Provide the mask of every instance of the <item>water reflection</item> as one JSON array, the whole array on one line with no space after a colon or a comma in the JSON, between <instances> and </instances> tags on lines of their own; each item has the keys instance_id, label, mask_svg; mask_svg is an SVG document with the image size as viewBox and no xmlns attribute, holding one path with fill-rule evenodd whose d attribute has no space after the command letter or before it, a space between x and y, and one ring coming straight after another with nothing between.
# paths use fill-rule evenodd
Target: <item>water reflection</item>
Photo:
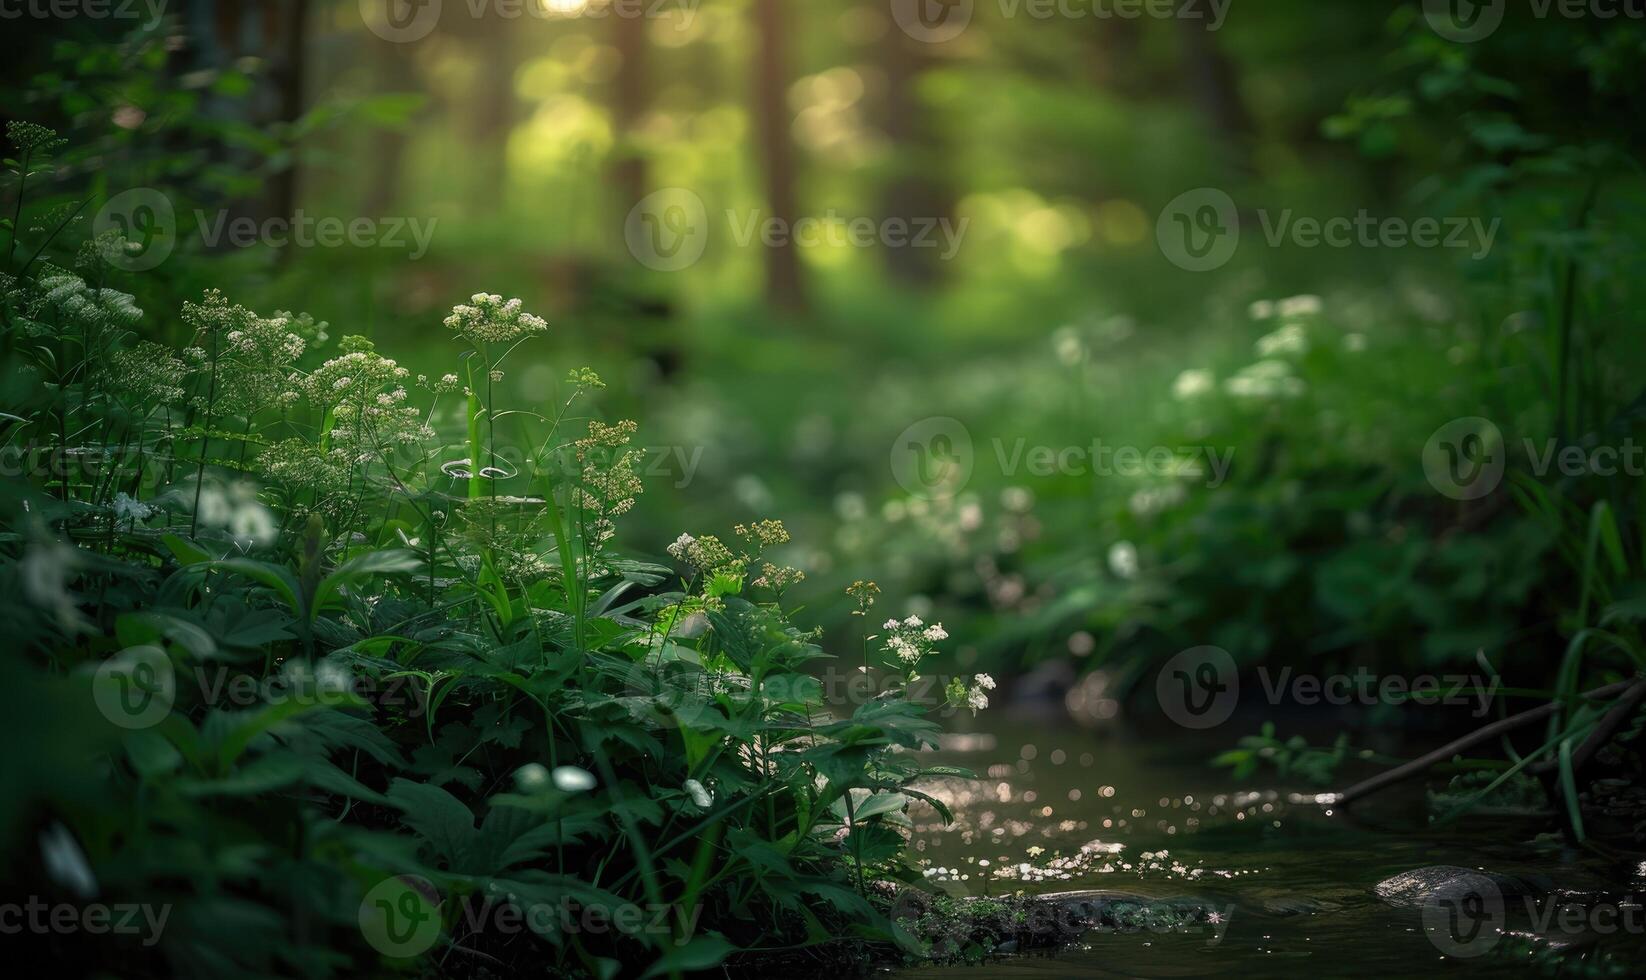
<instances>
[{"instance_id":1,"label":"water reflection","mask_svg":"<svg viewBox=\"0 0 1646 980\"><path fill-rule=\"evenodd\" d=\"M1516 873L1566 867L1572 879L1598 880L1605 862L1567 851L1556 842L1528 842L1544 828L1534 823L1423 827L1419 799L1394 797L1347 814L1309 785L1244 786L1206 762L1233 739L1144 739L1113 729L1049 725L1002 715L989 720L991 731L950 735L924 762L970 769L978 779L942 777L919 787L947 805L955 818L947 828L931 807L915 805L911 851L930 887L958 896L1067 893L1092 890L1153 900L1198 902L1218 916L1217 928L1189 930L1187 934L1095 933L1054 956L997 958L976 970L977 976L1256 976L1310 969L1332 976L1403 975L1459 963L1442 957L1414 910L1392 908L1377 899L1372 886L1387 876L1427 865L1446 864ZM1469 975L1518 975L1530 954L1507 955L1513 932L1504 930L1504 954L1466 963ZM906 971L909 977L967 976L971 969L947 967Z\"/></svg>"}]
</instances>

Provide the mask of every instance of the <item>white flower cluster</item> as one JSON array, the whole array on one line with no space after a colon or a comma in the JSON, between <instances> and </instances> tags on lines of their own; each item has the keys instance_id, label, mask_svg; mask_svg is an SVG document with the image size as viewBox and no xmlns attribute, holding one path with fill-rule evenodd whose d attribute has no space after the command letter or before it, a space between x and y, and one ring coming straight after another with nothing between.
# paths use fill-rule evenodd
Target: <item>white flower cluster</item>
<instances>
[{"instance_id":1,"label":"white flower cluster","mask_svg":"<svg viewBox=\"0 0 1646 980\"><path fill-rule=\"evenodd\" d=\"M949 635L940 623L927 625L917 616L912 615L903 620L889 619L882 625L887 634L882 641L885 649L911 670L926 656L933 652L935 644L947 639Z\"/></svg>"},{"instance_id":2,"label":"white flower cluster","mask_svg":"<svg viewBox=\"0 0 1646 980\"><path fill-rule=\"evenodd\" d=\"M347 486L350 472L350 464L341 451L335 448L325 453L304 439L290 438L270 446L258 455L258 466L267 479L294 492L309 492L320 498L344 492Z\"/></svg>"},{"instance_id":3,"label":"white flower cluster","mask_svg":"<svg viewBox=\"0 0 1646 980\"><path fill-rule=\"evenodd\" d=\"M444 322L445 326L476 345L489 343L506 344L547 330L547 323L542 318L523 311L523 302L517 298L506 300L495 294L477 293L472 296L470 304L456 305Z\"/></svg>"},{"instance_id":4,"label":"white flower cluster","mask_svg":"<svg viewBox=\"0 0 1646 980\"><path fill-rule=\"evenodd\" d=\"M989 703L987 692L996 689L996 683L990 674L980 673L974 676L973 685L967 694L967 704L974 713L988 707Z\"/></svg>"},{"instance_id":5,"label":"white flower cluster","mask_svg":"<svg viewBox=\"0 0 1646 980\"><path fill-rule=\"evenodd\" d=\"M1260 300L1252 303L1247 311L1252 320L1268 320L1278 316L1284 319L1301 317L1318 316L1323 312L1323 302L1319 296L1311 294L1304 294L1275 301L1269 300Z\"/></svg>"},{"instance_id":6,"label":"white flower cluster","mask_svg":"<svg viewBox=\"0 0 1646 980\"><path fill-rule=\"evenodd\" d=\"M425 374L418 374L415 378L415 383L418 388L436 395L460 394L466 396L470 391L456 373L447 373L438 378L432 378Z\"/></svg>"},{"instance_id":7,"label":"white flower cluster","mask_svg":"<svg viewBox=\"0 0 1646 980\"><path fill-rule=\"evenodd\" d=\"M1308 351L1308 337L1301 323L1289 322L1272 332L1260 338L1255 345L1258 357L1267 358L1286 355L1302 355Z\"/></svg>"},{"instance_id":8,"label":"white flower cluster","mask_svg":"<svg viewBox=\"0 0 1646 980\"><path fill-rule=\"evenodd\" d=\"M181 402L185 394L183 385L190 372L189 366L173 355L167 347L144 341L134 347L117 351L110 357L104 375L108 384L123 396L137 403L167 405Z\"/></svg>"},{"instance_id":9,"label":"white flower cluster","mask_svg":"<svg viewBox=\"0 0 1646 980\"><path fill-rule=\"evenodd\" d=\"M434 439L435 432L424 421L419 408L405 404L408 394L405 388L397 387L387 392L380 391L372 397L347 397L334 408L335 425L332 431L334 445L352 457L356 463L366 462L381 451L393 446L414 444Z\"/></svg>"},{"instance_id":10,"label":"white flower cluster","mask_svg":"<svg viewBox=\"0 0 1646 980\"><path fill-rule=\"evenodd\" d=\"M988 693L996 688L996 683L990 674L978 673L973 676L970 683L963 677L955 677L947 687L946 692L949 703L956 705L963 705L971 710L974 714L988 707L990 702Z\"/></svg>"},{"instance_id":11,"label":"white flower cluster","mask_svg":"<svg viewBox=\"0 0 1646 980\"><path fill-rule=\"evenodd\" d=\"M42 277L40 285L44 291L43 302L59 309L67 316L100 327L131 328L141 321L144 312L136 306L132 295L109 288L91 288L79 276L63 271L57 271Z\"/></svg>"},{"instance_id":12,"label":"white flower cluster","mask_svg":"<svg viewBox=\"0 0 1646 980\"><path fill-rule=\"evenodd\" d=\"M315 406L329 408L348 400L371 401L388 385L397 385L409 376L409 372L394 360L376 353L370 342L358 337L346 337L343 342L344 353L325 362L306 378L300 379L301 388Z\"/></svg>"},{"instance_id":13,"label":"white flower cluster","mask_svg":"<svg viewBox=\"0 0 1646 980\"><path fill-rule=\"evenodd\" d=\"M1227 393L1238 398L1257 399L1295 398L1305 394L1307 382L1293 374L1291 366L1287 361L1273 358L1259 361L1244 368L1224 382L1224 388Z\"/></svg>"},{"instance_id":14,"label":"white flower cluster","mask_svg":"<svg viewBox=\"0 0 1646 980\"><path fill-rule=\"evenodd\" d=\"M217 396L217 411L225 414L250 415L271 404L290 403L293 399L288 395L292 369L307 348L307 340L291 329L292 321L288 314L270 318L256 317L224 333Z\"/></svg>"},{"instance_id":15,"label":"white flower cluster","mask_svg":"<svg viewBox=\"0 0 1646 980\"><path fill-rule=\"evenodd\" d=\"M741 573L743 566L736 556L714 535L695 536L683 532L667 549L670 556L700 572L711 576L720 572Z\"/></svg>"},{"instance_id":16,"label":"white flower cluster","mask_svg":"<svg viewBox=\"0 0 1646 980\"><path fill-rule=\"evenodd\" d=\"M1211 371L1203 369L1186 369L1180 373L1174 382L1172 389L1173 398L1180 401L1187 401L1209 393L1215 389L1216 383L1215 375Z\"/></svg>"}]
</instances>

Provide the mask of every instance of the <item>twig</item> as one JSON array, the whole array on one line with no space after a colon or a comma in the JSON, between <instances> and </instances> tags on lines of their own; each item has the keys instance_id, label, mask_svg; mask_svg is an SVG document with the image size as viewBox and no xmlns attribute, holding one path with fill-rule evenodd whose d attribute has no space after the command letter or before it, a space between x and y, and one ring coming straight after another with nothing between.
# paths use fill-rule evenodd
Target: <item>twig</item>
<instances>
[{"instance_id":1,"label":"twig","mask_svg":"<svg viewBox=\"0 0 1646 980\"><path fill-rule=\"evenodd\" d=\"M1632 716L1634 710L1646 696L1646 679L1636 681L1608 710L1596 727L1572 754L1571 761L1574 773L1581 773L1592 758L1612 737L1620 726ZM1558 767L1558 761L1551 759L1540 763L1532 769L1535 774L1539 775Z\"/></svg>"},{"instance_id":2,"label":"twig","mask_svg":"<svg viewBox=\"0 0 1646 980\"><path fill-rule=\"evenodd\" d=\"M1372 777L1337 794L1325 794L1319 799L1322 804L1347 805L1390 786L1418 776L1427 770L1477 745L1512 731L1546 719L1562 708L1561 702L1553 701L1494 722L1403 765ZM1586 692L1580 697L1597 700L1614 696L1646 682L1631 680L1612 684Z\"/></svg>"}]
</instances>

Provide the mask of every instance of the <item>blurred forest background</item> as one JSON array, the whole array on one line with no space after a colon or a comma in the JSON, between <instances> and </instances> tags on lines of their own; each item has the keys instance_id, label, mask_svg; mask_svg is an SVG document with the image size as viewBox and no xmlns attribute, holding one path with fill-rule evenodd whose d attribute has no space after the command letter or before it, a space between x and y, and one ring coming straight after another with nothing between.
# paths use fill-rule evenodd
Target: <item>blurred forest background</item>
<instances>
[{"instance_id":1,"label":"blurred forest background","mask_svg":"<svg viewBox=\"0 0 1646 980\"><path fill-rule=\"evenodd\" d=\"M1146 667L1186 647L1216 643L1240 660L1415 670L1487 656L1502 668L1542 677L1568 637L1605 609L1638 599L1642 503L1634 482L1517 477L1483 500L1449 500L1424 477L1423 446L1456 417L1492 418L1509 439L1618 440L1636 430L1641 368L1643 30L1638 19L1537 18L1517 6L1490 39L1466 44L1441 35L1416 1L1177 3L1174 17L1100 15L1114 4L1068 4L1079 16L1034 16L1032 4L977 2L959 35L933 42L899 26L900 5L861 0L528 0L525 4L263 1L168 4L161 19L10 20L0 41L8 91L32 93L0 114L55 126L70 142L46 192L159 190L175 209L171 258L122 282L146 310L172 310L210 284L257 309L301 303L336 332L374 336L416 371L445 371L443 312L475 287L527 299L552 331L502 382L513 404L549 404L568 367L590 363L608 379L614 412L650 420L637 439L660 464L641 503L628 540L656 543L766 515L787 520L807 581L792 593L819 623L845 622L850 581L877 580L885 608L947 622L962 661L1061 692L1079 715L1105 716ZM1491 248L1306 247L1266 242L1263 222L1293 215L1502 220ZM298 214L434 223L428 247L211 247L209 230L223 215L261 219ZM932 219L964 230L955 250L739 243L733 227L751 217ZM1219 487L1193 466L1139 476L1034 473L1010 460L1014 446L1089 446L1228 447L1234 463ZM1204 187L1237 201L1244 237L1230 262L1193 272L1168 259L1156 232L1170 201ZM652 269L631 251L631 210L662 188L685 188L705 202L710 231L702 259L678 272ZM964 485L914 494L896 480L899 435L933 417L958 419L973 442ZM1583 573L1589 518L1603 501L1631 557L1619 572Z\"/></svg>"}]
</instances>

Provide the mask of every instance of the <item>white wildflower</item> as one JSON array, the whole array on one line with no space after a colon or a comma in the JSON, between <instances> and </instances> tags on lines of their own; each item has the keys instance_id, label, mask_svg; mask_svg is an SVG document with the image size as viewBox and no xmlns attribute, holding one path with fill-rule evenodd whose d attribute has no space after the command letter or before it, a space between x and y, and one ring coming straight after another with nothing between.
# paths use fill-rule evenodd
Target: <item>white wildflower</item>
<instances>
[{"instance_id":1,"label":"white wildflower","mask_svg":"<svg viewBox=\"0 0 1646 980\"><path fill-rule=\"evenodd\" d=\"M1177 400L1188 400L1210 392L1215 386L1215 377L1211 371L1200 369L1189 369L1180 373L1173 384L1172 393Z\"/></svg>"},{"instance_id":2,"label":"white wildflower","mask_svg":"<svg viewBox=\"0 0 1646 980\"><path fill-rule=\"evenodd\" d=\"M552 779L554 786L561 791L570 793L587 791L593 789L596 783L594 776L586 770L573 766L559 766L552 771Z\"/></svg>"},{"instance_id":3,"label":"white wildflower","mask_svg":"<svg viewBox=\"0 0 1646 980\"><path fill-rule=\"evenodd\" d=\"M1109 549L1107 559L1110 570L1118 577L1127 580L1135 578L1138 572L1139 566L1137 549L1131 542L1122 540L1115 543Z\"/></svg>"},{"instance_id":4,"label":"white wildflower","mask_svg":"<svg viewBox=\"0 0 1646 980\"><path fill-rule=\"evenodd\" d=\"M546 767L534 762L521 766L514 775L517 788L523 792L530 793L546 787L550 781L550 774Z\"/></svg>"},{"instance_id":5,"label":"white wildflower","mask_svg":"<svg viewBox=\"0 0 1646 980\"><path fill-rule=\"evenodd\" d=\"M712 805L713 799L711 794L702 783L695 779L687 779L682 786L698 807L706 809Z\"/></svg>"},{"instance_id":6,"label":"white wildflower","mask_svg":"<svg viewBox=\"0 0 1646 980\"><path fill-rule=\"evenodd\" d=\"M1312 294L1304 294L1281 300L1277 305L1277 310L1282 317L1298 317L1318 315L1323 311L1323 303L1320 297Z\"/></svg>"},{"instance_id":7,"label":"white wildflower","mask_svg":"<svg viewBox=\"0 0 1646 980\"><path fill-rule=\"evenodd\" d=\"M1281 355L1301 355L1308 350L1308 339L1304 328L1299 323L1287 323L1275 331L1259 339L1256 344L1256 351L1260 357L1269 358Z\"/></svg>"},{"instance_id":8,"label":"white wildflower","mask_svg":"<svg viewBox=\"0 0 1646 980\"><path fill-rule=\"evenodd\" d=\"M117 521L145 521L151 517L154 511L152 507L133 498L124 492L118 492L113 502L112 508Z\"/></svg>"}]
</instances>

